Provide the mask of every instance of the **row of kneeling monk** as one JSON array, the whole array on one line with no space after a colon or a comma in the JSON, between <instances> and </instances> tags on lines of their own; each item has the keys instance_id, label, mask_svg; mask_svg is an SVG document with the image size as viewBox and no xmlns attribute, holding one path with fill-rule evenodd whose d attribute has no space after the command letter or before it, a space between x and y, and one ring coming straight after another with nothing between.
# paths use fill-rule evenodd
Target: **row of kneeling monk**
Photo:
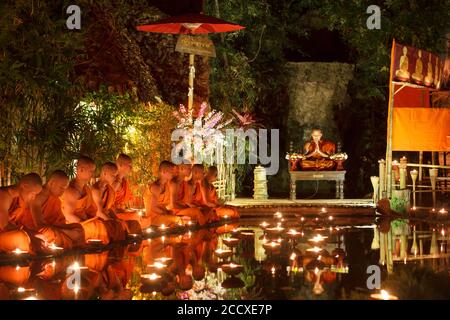
<instances>
[{"instance_id":1,"label":"row of kneeling monk","mask_svg":"<svg viewBox=\"0 0 450 320\"><path fill-rule=\"evenodd\" d=\"M193 165L187 164L175 165L168 161L161 162L157 180L149 185L144 196L147 215L142 217L135 211L129 210L127 206L132 195L128 178L132 170L132 160L128 155L120 154L115 163L109 162L102 165L100 175L95 183L91 184L96 168L95 162L89 157L81 156L77 161L76 176L72 181L63 171L57 170L50 175L43 186L40 175L33 173L26 174L16 185L0 188L0 253L32 253L47 252L57 247L67 249L84 245L88 241L95 240L107 244L111 242L125 240L128 234L140 234L145 227L162 225L169 226L182 224L189 221L202 225L217 220L221 217L238 217L237 211L232 207L222 205L217 196L213 183L217 178L217 168L209 167L206 173L204 166L197 164Z\"/></svg>"}]
</instances>

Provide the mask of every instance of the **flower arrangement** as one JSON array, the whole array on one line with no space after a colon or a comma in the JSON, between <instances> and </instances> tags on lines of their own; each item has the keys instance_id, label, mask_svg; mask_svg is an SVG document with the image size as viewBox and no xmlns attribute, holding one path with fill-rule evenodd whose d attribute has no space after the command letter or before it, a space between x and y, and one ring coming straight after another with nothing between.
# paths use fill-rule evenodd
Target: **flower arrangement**
<instances>
[{"instance_id":1,"label":"flower arrangement","mask_svg":"<svg viewBox=\"0 0 450 320\"><path fill-rule=\"evenodd\" d=\"M202 161L198 161L198 156L201 155L201 160L206 157L212 155L219 146L225 144L224 137L222 130L226 128L232 121L232 119L225 119L223 112L215 110L207 111L208 105L204 102L203 102L196 117L193 116L193 110L187 110L185 106L181 104L178 111L174 111L174 115L178 122L176 128L181 130L185 130L185 134L182 135L183 139L177 143L176 148L179 151L182 147L187 153L183 157L197 163Z\"/></svg>"}]
</instances>

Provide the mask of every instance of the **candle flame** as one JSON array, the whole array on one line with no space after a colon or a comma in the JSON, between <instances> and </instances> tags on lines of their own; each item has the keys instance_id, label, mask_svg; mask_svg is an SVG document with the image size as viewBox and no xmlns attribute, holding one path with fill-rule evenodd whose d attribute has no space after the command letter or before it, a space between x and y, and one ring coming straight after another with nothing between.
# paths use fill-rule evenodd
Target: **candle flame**
<instances>
[{"instance_id":1,"label":"candle flame","mask_svg":"<svg viewBox=\"0 0 450 320\"><path fill-rule=\"evenodd\" d=\"M385 290L381 290L381 296L383 300L389 300L390 296L390 294Z\"/></svg>"}]
</instances>

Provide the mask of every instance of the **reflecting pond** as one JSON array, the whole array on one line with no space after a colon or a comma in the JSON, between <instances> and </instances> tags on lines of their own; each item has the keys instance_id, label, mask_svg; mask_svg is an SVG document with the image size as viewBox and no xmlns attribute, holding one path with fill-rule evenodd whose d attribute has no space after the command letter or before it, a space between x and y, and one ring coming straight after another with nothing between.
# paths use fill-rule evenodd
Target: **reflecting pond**
<instances>
[{"instance_id":1,"label":"reflecting pond","mask_svg":"<svg viewBox=\"0 0 450 320\"><path fill-rule=\"evenodd\" d=\"M163 235L148 231L145 238L128 239L127 243L116 244L105 247L98 247L94 244L85 250L73 251L58 255L2 262L0 266L0 299L124 299L147 300L176 299L370 299L389 297L403 299L450 299L450 261L448 251L448 225L409 220L399 227L391 222L393 230L408 229L405 233L395 231L388 245L383 233L379 233L373 216L359 217L333 216L331 212L315 216L286 216L275 214L268 218L243 219L205 229L178 230L174 234L169 230ZM389 248L385 261L380 258L380 247ZM392 296L380 296L380 289L388 291ZM387 272L388 263L392 264L392 273ZM379 288L374 288L379 280Z\"/></svg>"}]
</instances>

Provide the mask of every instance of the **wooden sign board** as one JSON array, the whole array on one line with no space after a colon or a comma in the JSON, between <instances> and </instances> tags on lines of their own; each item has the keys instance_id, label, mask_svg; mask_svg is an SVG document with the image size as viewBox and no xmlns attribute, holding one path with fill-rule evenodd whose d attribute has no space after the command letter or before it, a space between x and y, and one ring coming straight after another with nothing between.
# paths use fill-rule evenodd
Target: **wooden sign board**
<instances>
[{"instance_id":1,"label":"wooden sign board","mask_svg":"<svg viewBox=\"0 0 450 320\"><path fill-rule=\"evenodd\" d=\"M176 45L175 51L179 52L199 55L211 57L216 57L216 53L214 45L212 41L208 37L204 36L180 35Z\"/></svg>"}]
</instances>

